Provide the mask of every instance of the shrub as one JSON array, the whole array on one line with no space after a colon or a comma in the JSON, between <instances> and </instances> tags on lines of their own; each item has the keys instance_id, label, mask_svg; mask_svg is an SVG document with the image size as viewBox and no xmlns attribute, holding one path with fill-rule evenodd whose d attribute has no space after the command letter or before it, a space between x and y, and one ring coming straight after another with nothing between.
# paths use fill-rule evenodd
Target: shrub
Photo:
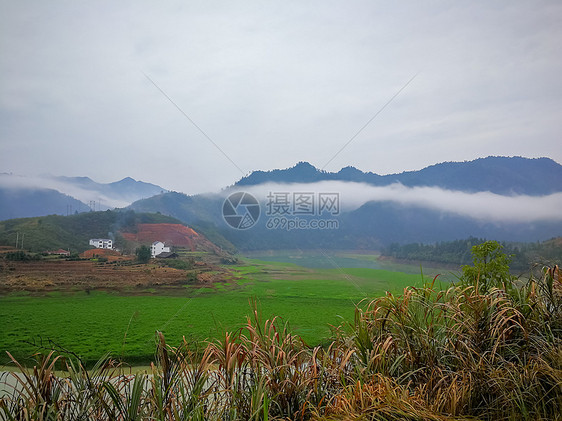
<instances>
[{"instance_id":1,"label":"shrub","mask_svg":"<svg viewBox=\"0 0 562 421\"><path fill-rule=\"evenodd\" d=\"M140 247L136 249L135 253L138 261L141 263L148 263L151 257L151 252L150 248L144 245L141 245Z\"/></svg>"},{"instance_id":2,"label":"shrub","mask_svg":"<svg viewBox=\"0 0 562 421\"><path fill-rule=\"evenodd\" d=\"M169 267L182 270L190 270L192 269L194 264L193 260L170 259L169 259L165 259L161 261L162 264Z\"/></svg>"},{"instance_id":3,"label":"shrub","mask_svg":"<svg viewBox=\"0 0 562 421\"><path fill-rule=\"evenodd\" d=\"M5 254L4 255L5 259L11 261L21 261L40 260L41 256L38 254L31 254L21 250L20 250L13 252L9 252Z\"/></svg>"},{"instance_id":4,"label":"shrub","mask_svg":"<svg viewBox=\"0 0 562 421\"><path fill-rule=\"evenodd\" d=\"M466 265L462 267L462 275L461 280L464 285L471 285L476 287L481 291L485 293L492 288L498 288L507 291L511 289L515 277L510 274L509 269L510 257L506 255L501 251L503 247L497 241L487 241L483 243L472 247L473 266Z\"/></svg>"}]
</instances>

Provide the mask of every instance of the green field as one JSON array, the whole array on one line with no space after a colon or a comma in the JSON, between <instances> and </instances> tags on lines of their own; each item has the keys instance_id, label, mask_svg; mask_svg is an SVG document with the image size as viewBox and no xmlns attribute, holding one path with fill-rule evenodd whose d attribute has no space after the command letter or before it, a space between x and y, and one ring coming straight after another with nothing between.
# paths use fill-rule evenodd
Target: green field
<instances>
[{"instance_id":1,"label":"green field","mask_svg":"<svg viewBox=\"0 0 562 421\"><path fill-rule=\"evenodd\" d=\"M371 252L334 251L318 250L270 250L266 251L257 251L249 252L246 256L266 261L286 263L291 263L309 268L325 268L329 269L346 268L364 268L379 269L391 271L402 272L410 274L420 274L420 265L413 263L399 263L391 259L382 259L379 253ZM424 261L423 268L424 273L429 276L433 276L439 273L450 280L455 277L451 277L450 270L459 271L458 265L449 265L450 269L444 268L448 265L442 264L435 265Z\"/></svg>"},{"instance_id":2,"label":"green field","mask_svg":"<svg viewBox=\"0 0 562 421\"><path fill-rule=\"evenodd\" d=\"M250 300L257 298L263 317L280 316L310 345L321 344L330 335L330 325L339 325L343 319L349 320L353 317L355 305L364 299L379 296L387 291L398 292L408 285L421 285L421 275L367 268L307 268L288 263L246 259L246 265L233 267L235 275L233 281L208 287L186 287L184 296L161 296L156 289L152 295L126 296L102 292L80 293L52 293L45 297L14 295L0 297L0 349L9 351L21 361L38 349L38 345L50 346L49 341L78 354L86 361L93 362L107 352L134 364L140 364L150 360L154 351L154 333L158 330L163 331L169 344L178 344L182 336L193 342L220 336L225 329L235 329L242 326L251 309ZM4 354L0 363L6 363L7 358Z\"/></svg>"}]
</instances>

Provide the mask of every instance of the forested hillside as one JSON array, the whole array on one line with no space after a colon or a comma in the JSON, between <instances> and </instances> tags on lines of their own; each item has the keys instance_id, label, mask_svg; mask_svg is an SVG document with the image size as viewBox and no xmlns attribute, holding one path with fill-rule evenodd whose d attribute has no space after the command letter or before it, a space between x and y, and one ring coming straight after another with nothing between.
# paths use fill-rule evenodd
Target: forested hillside
<instances>
[{"instance_id":1,"label":"forested hillside","mask_svg":"<svg viewBox=\"0 0 562 421\"><path fill-rule=\"evenodd\" d=\"M99 212L89 212L68 216L52 215L41 217L13 219L0 222L0 245L15 246L17 240L19 247L32 252L40 252L62 248L74 252L82 252L92 247L88 243L90 238L113 238L116 242L116 246L119 247L120 239L118 232L122 230L133 231L138 223L182 223L174 218L154 213L137 213L131 210L123 211L108 211Z\"/></svg>"}]
</instances>

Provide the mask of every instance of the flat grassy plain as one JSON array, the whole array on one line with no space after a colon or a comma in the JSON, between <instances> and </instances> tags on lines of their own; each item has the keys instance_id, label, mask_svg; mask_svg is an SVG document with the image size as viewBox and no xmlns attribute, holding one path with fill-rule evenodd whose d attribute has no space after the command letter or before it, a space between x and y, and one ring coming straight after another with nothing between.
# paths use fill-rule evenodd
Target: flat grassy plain
<instances>
[{"instance_id":1,"label":"flat grassy plain","mask_svg":"<svg viewBox=\"0 0 562 421\"><path fill-rule=\"evenodd\" d=\"M330 336L330 325L338 326L344 320L352 320L355 306L363 300L385 295L385 291L400 292L406 286L423 284L421 274L416 274L368 268L309 268L285 262L270 262L254 259L245 259L245 264L230 267L233 276L229 281L201 286L188 284L181 292L163 295L157 288L144 291L140 294L127 294L98 291L84 292L49 292L44 297L13 293L0 297L0 349L9 352L21 362L29 361L28 357L43 346L49 348L54 344L77 354L88 363L95 362L107 352L132 364L141 364L152 360L155 348L155 331L162 331L171 345L178 344L183 336L193 343L221 337L225 329L232 330L241 327L251 310L250 302L255 298L264 317L280 316L310 345L322 344ZM0 364L5 364L9 359L3 351Z\"/></svg>"}]
</instances>

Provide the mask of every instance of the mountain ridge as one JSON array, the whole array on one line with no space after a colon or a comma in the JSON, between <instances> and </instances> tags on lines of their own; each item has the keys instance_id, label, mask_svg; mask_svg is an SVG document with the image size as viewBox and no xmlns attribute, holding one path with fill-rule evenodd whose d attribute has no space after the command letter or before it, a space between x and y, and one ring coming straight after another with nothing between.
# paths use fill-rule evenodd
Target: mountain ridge
<instances>
[{"instance_id":1,"label":"mountain ridge","mask_svg":"<svg viewBox=\"0 0 562 421\"><path fill-rule=\"evenodd\" d=\"M349 165L336 172L329 172L317 169L308 162L302 161L287 169L276 169L268 171L255 171L236 182L234 186L251 186L268 182L279 183L307 183L332 180L362 182L377 186L389 185L397 182L409 187L422 186L433 186L451 190L460 190L468 192L485 191L506 195L523 194L535 196L551 194L562 190L562 165L547 157L536 158L491 156L470 161L449 161L435 164L419 170L383 175L362 171Z\"/></svg>"}]
</instances>

